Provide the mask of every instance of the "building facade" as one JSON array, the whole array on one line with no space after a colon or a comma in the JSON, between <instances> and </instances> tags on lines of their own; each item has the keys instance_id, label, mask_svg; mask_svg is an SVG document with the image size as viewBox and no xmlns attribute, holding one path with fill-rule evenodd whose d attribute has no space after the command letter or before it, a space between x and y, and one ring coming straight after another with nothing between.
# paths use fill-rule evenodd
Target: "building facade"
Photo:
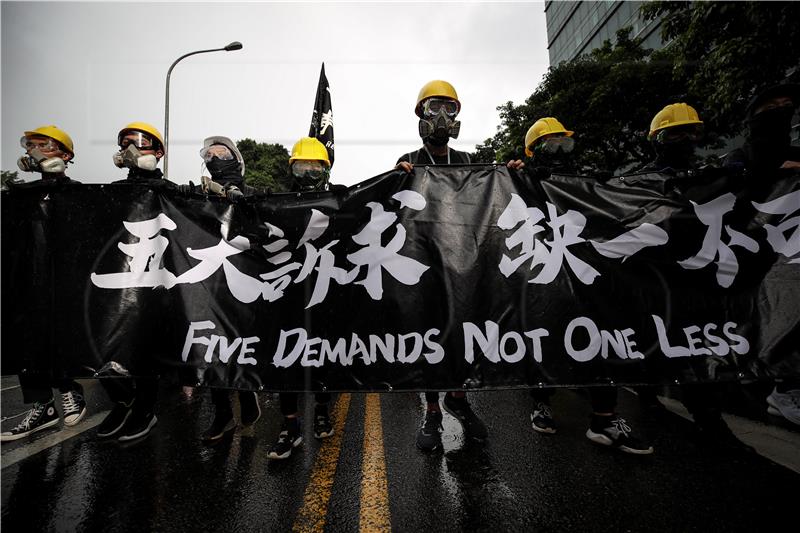
<instances>
[{"instance_id":1,"label":"building facade","mask_svg":"<svg viewBox=\"0 0 800 533\"><path fill-rule=\"evenodd\" d=\"M645 48L657 49L663 47L660 35L660 20L655 20L645 23L638 15L639 7L645 2L637 1L568 1L546 0L545 9L550 66L554 66L563 61L568 61L601 46L606 39L613 43L618 29L628 26L633 28L632 37L642 38Z\"/></svg>"}]
</instances>

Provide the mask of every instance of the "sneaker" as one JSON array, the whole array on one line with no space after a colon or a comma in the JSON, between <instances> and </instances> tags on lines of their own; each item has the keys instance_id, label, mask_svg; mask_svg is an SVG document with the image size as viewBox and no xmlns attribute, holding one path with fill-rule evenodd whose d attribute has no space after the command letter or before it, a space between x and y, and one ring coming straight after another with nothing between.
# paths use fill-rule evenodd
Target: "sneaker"
<instances>
[{"instance_id":1,"label":"sneaker","mask_svg":"<svg viewBox=\"0 0 800 533\"><path fill-rule=\"evenodd\" d=\"M442 447L441 433L442 431L442 412L437 412L427 411L422 425L417 432L416 440L416 444L419 449L428 452L432 452Z\"/></svg>"},{"instance_id":2,"label":"sneaker","mask_svg":"<svg viewBox=\"0 0 800 533\"><path fill-rule=\"evenodd\" d=\"M9 431L0 433L0 442L13 441L27 436L38 431L54 426L59 423L59 416L55 408L54 399L44 403L34 403L33 408L29 410L22 422Z\"/></svg>"},{"instance_id":3,"label":"sneaker","mask_svg":"<svg viewBox=\"0 0 800 533\"><path fill-rule=\"evenodd\" d=\"M785 393L778 392L776 388L766 399L768 405L767 412L770 414L780 416L793 423L800 425L800 390L790 390Z\"/></svg>"},{"instance_id":4,"label":"sneaker","mask_svg":"<svg viewBox=\"0 0 800 533\"><path fill-rule=\"evenodd\" d=\"M130 416L122 429L118 438L120 442L130 441L144 437L149 434L150 430L157 424L157 418L155 414L149 411L139 412L135 409L133 409Z\"/></svg>"},{"instance_id":5,"label":"sneaker","mask_svg":"<svg viewBox=\"0 0 800 533\"><path fill-rule=\"evenodd\" d=\"M273 459L285 459L291 456L293 448L299 446L302 442L302 436L299 429L299 424L295 418L294 422L289 423L285 420L278 438L277 442L273 445L268 454L268 458Z\"/></svg>"},{"instance_id":6,"label":"sneaker","mask_svg":"<svg viewBox=\"0 0 800 533\"><path fill-rule=\"evenodd\" d=\"M222 415L216 414L211 426L201 435L201 440L205 442L211 442L219 440L227 433L235 429L236 427L236 423L232 416L228 415Z\"/></svg>"},{"instance_id":7,"label":"sneaker","mask_svg":"<svg viewBox=\"0 0 800 533\"><path fill-rule=\"evenodd\" d=\"M459 421L463 428L465 437L481 440L485 439L488 435L486 427L483 423L472 410L466 398L455 398L449 394L445 394L443 405L445 410Z\"/></svg>"},{"instance_id":8,"label":"sneaker","mask_svg":"<svg viewBox=\"0 0 800 533\"><path fill-rule=\"evenodd\" d=\"M315 438L319 439L329 437L335 433L331 423L327 407L327 405L322 406L318 406L315 408L314 433Z\"/></svg>"},{"instance_id":9,"label":"sneaker","mask_svg":"<svg viewBox=\"0 0 800 533\"><path fill-rule=\"evenodd\" d=\"M241 391L239 394L241 425L247 427L252 425L261 417L261 411L259 403L259 398L257 392Z\"/></svg>"},{"instance_id":10,"label":"sneaker","mask_svg":"<svg viewBox=\"0 0 800 533\"><path fill-rule=\"evenodd\" d=\"M587 438L593 442L607 446L614 446L626 453L644 455L653 453L653 448L631 435L631 428L623 418L616 415L612 417L592 417L592 421L590 427L586 433Z\"/></svg>"},{"instance_id":11,"label":"sneaker","mask_svg":"<svg viewBox=\"0 0 800 533\"><path fill-rule=\"evenodd\" d=\"M117 434L124 426L131 414L132 410L131 405L127 405L123 403L116 403L115 405L98 427L96 435L100 438L108 438Z\"/></svg>"},{"instance_id":12,"label":"sneaker","mask_svg":"<svg viewBox=\"0 0 800 533\"><path fill-rule=\"evenodd\" d=\"M540 401L531 415L532 428L537 431L543 433L552 434L556 433L556 426L552 417L550 406Z\"/></svg>"},{"instance_id":13,"label":"sneaker","mask_svg":"<svg viewBox=\"0 0 800 533\"><path fill-rule=\"evenodd\" d=\"M62 402L62 407L64 418L64 422L65 426L75 426L83 419L87 412L86 402L85 401L82 393L77 391L69 391L61 394Z\"/></svg>"}]
</instances>

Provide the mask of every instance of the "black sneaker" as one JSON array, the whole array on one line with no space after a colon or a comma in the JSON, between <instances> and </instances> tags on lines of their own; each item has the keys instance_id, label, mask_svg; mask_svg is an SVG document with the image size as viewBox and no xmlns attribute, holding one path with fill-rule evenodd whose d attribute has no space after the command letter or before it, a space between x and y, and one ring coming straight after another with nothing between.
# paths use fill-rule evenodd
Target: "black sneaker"
<instances>
[{"instance_id":1,"label":"black sneaker","mask_svg":"<svg viewBox=\"0 0 800 533\"><path fill-rule=\"evenodd\" d=\"M229 413L225 415L216 414L211 426L201 435L201 440L205 442L211 442L219 440L227 433L235 429L236 427L236 423L232 416Z\"/></svg>"},{"instance_id":2,"label":"black sneaker","mask_svg":"<svg viewBox=\"0 0 800 533\"><path fill-rule=\"evenodd\" d=\"M24 419L15 427L9 431L0 433L0 442L13 441L27 436L38 431L54 426L59 423L59 415L55 408L55 404L53 398L49 401L44 403L34 403L33 408L29 410Z\"/></svg>"},{"instance_id":3,"label":"black sneaker","mask_svg":"<svg viewBox=\"0 0 800 533\"><path fill-rule=\"evenodd\" d=\"M596 443L608 446L613 446L626 453L644 455L653 453L653 447L632 436L631 433L632 429L623 418L616 415L607 417L597 417L593 416L590 427L586 433L587 438Z\"/></svg>"},{"instance_id":4,"label":"black sneaker","mask_svg":"<svg viewBox=\"0 0 800 533\"><path fill-rule=\"evenodd\" d=\"M114 407L100 424L97 431L97 437L102 438L108 438L117 434L123 427L132 413L132 407L123 403L116 403Z\"/></svg>"},{"instance_id":5,"label":"black sneaker","mask_svg":"<svg viewBox=\"0 0 800 533\"><path fill-rule=\"evenodd\" d=\"M445 410L459 421L463 428L465 437L481 440L485 439L488 435L486 427L483 423L472 410L466 398L455 398L449 394L445 394L443 405Z\"/></svg>"},{"instance_id":6,"label":"black sneaker","mask_svg":"<svg viewBox=\"0 0 800 533\"><path fill-rule=\"evenodd\" d=\"M293 422L287 422L285 419L277 441L268 452L268 458L273 459L285 459L291 456L293 448L299 446L302 442L302 436L299 429L299 422L295 418Z\"/></svg>"},{"instance_id":7,"label":"black sneaker","mask_svg":"<svg viewBox=\"0 0 800 533\"><path fill-rule=\"evenodd\" d=\"M261 416L261 411L259 403L259 398L257 392L244 391L240 391L239 394L241 425L244 427L248 427L254 424Z\"/></svg>"},{"instance_id":8,"label":"black sneaker","mask_svg":"<svg viewBox=\"0 0 800 533\"><path fill-rule=\"evenodd\" d=\"M75 426L83 419L87 412L86 402L81 391L69 391L61 394L62 402L62 407L65 426Z\"/></svg>"},{"instance_id":9,"label":"black sneaker","mask_svg":"<svg viewBox=\"0 0 800 533\"><path fill-rule=\"evenodd\" d=\"M329 437L335 433L331 423L328 411L327 405L315 407L314 432L315 438L319 439Z\"/></svg>"},{"instance_id":10,"label":"black sneaker","mask_svg":"<svg viewBox=\"0 0 800 533\"><path fill-rule=\"evenodd\" d=\"M416 444L419 449L428 452L432 452L442 447L441 433L442 431L442 413L437 411L435 412L427 411L425 417L424 421L417 433L416 440Z\"/></svg>"},{"instance_id":11,"label":"black sneaker","mask_svg":"<svg viewBox=\"0 0 800 533\"><path fill-rule=\"evenodd\" d=\"M120 442L130 441L144 437L149 434L150 430L156 425L157 421L155 414L149 411L139 412L134 407L130 416L122 429L118 438Z\"/></svg>"},{"instance_id":12,"label":"black sneaker","mask_svg":"<svg viewBox=\"0 0 800 533\"><path fill-rule=\"evenodd\" d=\"M532 428L538 432L550 434L556 433L557 429L553 419L551 411L549 406L543 402L539 402L531 415Z\"/></svg>"}]
</instances>

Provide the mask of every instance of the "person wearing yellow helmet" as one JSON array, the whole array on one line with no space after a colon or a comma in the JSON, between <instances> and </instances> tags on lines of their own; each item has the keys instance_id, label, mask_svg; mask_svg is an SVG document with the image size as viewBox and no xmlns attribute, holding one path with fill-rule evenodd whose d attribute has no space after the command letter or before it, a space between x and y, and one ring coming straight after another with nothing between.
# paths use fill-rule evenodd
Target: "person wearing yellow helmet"
<instances>
[{"instance_id":1,"label":"person wearing yellow helmet","mask_svg":"<svg viewBox=\"0 0 800 533\"><path fill-rule=\"evenodd\" d=\"M574 132L566 129L560 121L553 117L545 117L537 120L528 130L525 137L525 154L532 159L532 163L529 167L529 171L536 179L547 179L552 173L565 174L575 174L576 169L572 155L575 143L573 136Z\"/></svg>"},{"instance_id":2,"label":"person wearing yellow helmet","mask_svg":"<svg viewBox=\"0 0 800 533\"><path fill-rule=\"evenodd\" d=\"M454 150L448 147L449 138L457 138L460 130L460 123L456 118L461 109L461 105L454 87L448 82L441 80L434 80L425 84L419 92L415 108L415 113L419 119L418 132L423 142L423 147L416 151L405 154L398 159L396 167L410 173L415 164L469 164L471 161L468 153Z\"/></svg>"},{"instance_id":3,"label":"person wearing yellow helmet","mask_svg":"<svg viewBox=\"0 0 800 533\"><path fill-rule=\"evenodd\" d=\"M117 141L119 148L118 152L114 154L113 159L115 165L120 168L128 168L128 174L124 182L137 182L155 186L163 186L170 183L163 179L163 173L157 166L165 151L162 135L154 126L144 122L132 122L121 129L118 134Z\"/></svg>"},{"instance_id":4,"label":"person wearing yellow helmet","mask_svg":"<svg viewBox=\"0 0 800 533\"><path fill-rule=\"evenodd\" d=\"M25 150L25 154L18 159L18 167L24 172L37 172L41 174L41 179L49 182L53 181L66 182L72 181L66 176L66 166L74 159L74 146L71 137L64 131L53 125L47 125L25 132L20 141L21 147Z\"/></svg>"},{"instance_id":5,"label":"person wearing yellow helmet","mask_svg":"<svg viewBox=\"0 0 800 533\"><path fill-rule=\"evenodd\" d=\"M132 441L146 436L157 422L155 408L158 392L158 381L156 376L132 378L130 369L118 361L111 359L96 374L101 377L110 377L115 379L102 379L101 383L115 405L98 427L96 435L101 439L116 438L121 442ZM163 173L157 167L159 160L164 156L164 144L160 132L153 126L144 122L133 122L122 128L117 135L118 152L113 155L113 162L118 168L128 168L127 178L113 183L143 185L155 189L178 189L177 185L163 178Z\"/></svg>"},{"instance_id":6,"label":"person wearing yellow helmet","mask_svg":"<svg viewBox=\"0 0 800 533\"><path fill-rule=\"evenodd\" d=\"M329 173L330 163L325 146L317 138L305 137L297 141L293 147L289 162L293 183L292 190L296 192L310 192L323 191L343 187L329 184ZM279 396L280 406L283 417L282 426L277 440L268 453L269 459L285 459L291 456L293 449L302 443L302 433L299 420L298 394L291 392L280 392ZM330 393L316 392L314 396L315 403L313 429L315 438L320 439L332 436L334 431L329 414Z\"/></svg>"},{"instance_id":7,"label":"person wearing yellow helmet","mask_svg":"<svg viewBox=\"0 0 800 533\"><path fill-rule=\"evenodd\" d=\"M327 149L317 138L305 137L297 141L293 146L289 162L292 181L292 190L297 192L310 191L321 191L330 189L330 162Z\"/></svg>"},{"instance_id":8,"label":"person wearing yellow helmet","mask_svg":"<svg viewBox=\"0 0 800 533\"><path fill-rule=\"evenodd\" d=\"M651 143L656 153L656 158L641 170L664 172L668 174L673 174L696 167L696 152L698 144L703 138L704 134L703 123L694 107L684 103L673 103L664 107L652 118L648 135L648 139Z\"/></svg>"},{"instance_id":9,"label":"person wearing yellow helmet","mask_svg":"<svg viewBox=\"0 0 800 533\"><path fill-rule=\"evenodd\" d=\"M425 84L418 93L415 109L415 113L419 119L418 132L424 144L419 150L402 155L398 160L395 168L411 173L415 164L435 165L468 164L472 162L468 153L451 149L448 144L450 138L457 138L460 130L460 123L456 118L461 108L461 103L454 88L448 81L434 80ZM426 403L426 413L416 436L416 445L420 449L429 453L441 448L442 415L437 391L427 391L425 395ZM486 438L488 434L484 424L471 408L464 392L446 392L443 407L460 421L467 437L481 440Z\"/></svg>"},{"instance_id":10,"label":"person wearing yellow helmet","mask_svg":"<svg viewBox=\"0 0 800 533\"><path fill-rule=\"evenodd\" d=\"M7 431L0 433L0 441L5 442L19 439L59 424L60 418L56 409L53 388L58 388L61 395L64 427L76 426L88 412L82 386L74 380L35 372L24 371L18 376L24 403L33 405L18 425ZM69 135L55 126L51 125L24 132L20 143L27 153L18 159L18 165L23 171L40 173L40 179L13 185L11 189L24 189L43 188L48 192L55 186L72 186L80 183L67 177L65 173L66 164L74 158L74 146Z\"/></svg>"}]
</instances>

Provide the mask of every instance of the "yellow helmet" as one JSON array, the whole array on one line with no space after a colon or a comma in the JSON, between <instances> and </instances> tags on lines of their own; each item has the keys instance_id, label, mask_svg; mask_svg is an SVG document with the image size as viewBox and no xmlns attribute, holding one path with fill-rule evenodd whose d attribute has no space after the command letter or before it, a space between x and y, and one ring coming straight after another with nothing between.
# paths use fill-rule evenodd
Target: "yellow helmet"
<instances>
[{"instance_id":1,"label":"yellow helmet","mask_svg":"<svg viewBox=\"0 0 800 533\"><path fill-rule=\"evenodd\" d=\"M136 131L148 134L159 141L161 148L165 150L163 138L158 130L153 125L143 122L132 122L124 127L118 134L118 144L120 144L124 135L131 131Z\"/></svg>"},{"instance_id":2,"label":"yellow helmet","mask_svg":"<svg viewBox=\"0 0 800 533\"><path fill-rule=\"evenodd\" d=\"M550 117L538 119L528 130L525 137L525 153L528 157L532 157L533 153L531 149L532 145L541 137L545 135L557 133L564 133L568 138L574 135L573 131L566 130L564 126L556 118Z\"/></svg>"},{"instance_id":3,"label":"yellow helmet","mask_svg":"<svg viewBox=\"0 0 800 533\"><path fill-rule=\"evenodd\" d=\"M30 136L39 135L53 139L58 142L74 157L74 146L71 137L65 132L54 125L49 125L47 126L43 126L30 131L25 131L23 139Z\"/></svg>"},{"instance_id":4,"label":"yellow helmet","mask_svg":"<svg viewBox=\"0 0 800 533\"><path fill-rule=\"evenodd\" d=\"M290 165L296 160L313 160L324 161L329 168L330 162L327 150L323 144L318 139L310 137L303 137L294 144L289 161Z\"/></svg>"},{"instance_id":5,"label":"yellow helmet","mask_svg":"<svg viewBox=\"0 0 800 533\"><path fill-rule=\"evenodd\" d=\"M421 116L421 105L424 100L433 97L443 97L455 100L458 105L459 112L461 105L456 92L453 86L449 82L441 80L434 80L425 84L419 92L415 109L415 113L417 116Z\"/></svg>"},{"instance_id":6,"label":"yellow helmet","mask_svg":"<svg viewBox=\"0 0 800 533\"><path fill-rule=\"evenodd\" d=\"M691 106L685 103L674 103L666 106L653 117L648 135L648 140L652 140L659 131L668 128L682 125L695 124L702 125L703 123L699 118L697 111Z\"/></svg>"}]
</instances>

